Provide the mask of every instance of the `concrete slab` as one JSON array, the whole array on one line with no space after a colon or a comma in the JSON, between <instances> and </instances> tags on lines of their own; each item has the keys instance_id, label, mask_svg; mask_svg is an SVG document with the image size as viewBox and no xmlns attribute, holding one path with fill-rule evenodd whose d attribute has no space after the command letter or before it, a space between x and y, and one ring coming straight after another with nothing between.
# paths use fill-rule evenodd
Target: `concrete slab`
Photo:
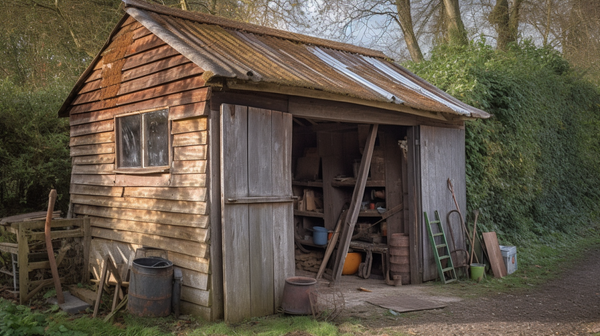
<instances>
[{"instance_id":1,"label":"concrete slab","mask_svg":"<svg viewBox=\"0 0 600 336\"><path fill-rule=\"evenodd\" d=\"M59 307L64 311L71 315L77 314L84 311L91 306L85 302L67 292L63 292L64 297L65 301L63 304L59 304ZM58 304L56 296L48 299L47 302L51 304Z\"/></svg>"}]
</instances>

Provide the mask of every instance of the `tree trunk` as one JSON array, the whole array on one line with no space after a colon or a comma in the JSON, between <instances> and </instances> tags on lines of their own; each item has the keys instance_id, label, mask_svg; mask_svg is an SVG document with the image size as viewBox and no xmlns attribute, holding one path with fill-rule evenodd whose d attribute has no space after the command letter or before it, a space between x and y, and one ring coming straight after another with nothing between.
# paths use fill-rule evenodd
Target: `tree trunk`
<instances>
[{"instance_id":1,"label":"tree trunk","mask_svg":"<svg viewBox=\"0 0 600 336\"><path fill-rule=\"evenodd\" d=\"M415 62L421 62L424 58L421 50L419 46L418 41L414 32L414 28L411 13L410 0L396 0L396 4L399 22L401 27L406 44L412 59Z\"/></svg>"},{"instance_id":2,"label":"tree trunk","mask_svg":"<svg viewBox=\"0 0 600 336\"><path fill-rule=\"evenodd\" d=\"M468 43L467 35L461 16L458 0L442 0L446 11L447 32L448 40L449 44L460 45L467 45Z\"/></svg>"},{"instance_id":3,"label":"tree trunk","mask_svg":"<svg viewBox=\"0 0 600 336\"><path fill-rule=\"evenodd\" d=\"M511 7L508 0L497 0L495 5L489 17L489 21L495 26L498 35L497 40L497 48L501 50L506 50L509 44L517 41L518 35L518 30L520 14L520 9L522 4L522 0L513 0Z\"/></svg>"}]
</instances>

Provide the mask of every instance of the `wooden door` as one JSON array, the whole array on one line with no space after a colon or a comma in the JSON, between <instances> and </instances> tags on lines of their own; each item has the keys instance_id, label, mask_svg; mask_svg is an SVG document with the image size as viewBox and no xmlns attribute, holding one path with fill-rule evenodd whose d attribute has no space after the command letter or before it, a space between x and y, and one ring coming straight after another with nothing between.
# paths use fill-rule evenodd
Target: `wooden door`
<instances>
[{"instance_id":1,"label":"wooden door","mask_svg":"<svg viewBox=\"0 0 600 336\"><path fill-rule=\"evenodd\" d=\"M293 218L293 209L291 183L291 172L292 116L287 113L236 105L222 104L221 109L221 185L224 287L224 310L226 322L237 322L249 317L273 314L280 303L286 278L294 275Z\"/></svg>"},{"instance_id":2,"label":"wooden door","mask_svg":"<svg viewBox=\"0 0 600 336\"><path fill-rule=\"evenodd\" d=\"M430 219L434 217L434 211L438 210L443 223L450 250L459 249L465 249L465 241L463 232L457 215L452 215L450 223L454 234L456 246L452 240L446 217L449 211L456 209L451 193L448 188L447 181L449 177L453 183L453 187L462 215L466 216L465 135L465 130L459 129L425 126L420 127L421 198L422 211L426 211ZM435 260L424 221L421 222L421 239L423 260L423 281L435 280L438 275Z\"/></svg>"}]
</instances>

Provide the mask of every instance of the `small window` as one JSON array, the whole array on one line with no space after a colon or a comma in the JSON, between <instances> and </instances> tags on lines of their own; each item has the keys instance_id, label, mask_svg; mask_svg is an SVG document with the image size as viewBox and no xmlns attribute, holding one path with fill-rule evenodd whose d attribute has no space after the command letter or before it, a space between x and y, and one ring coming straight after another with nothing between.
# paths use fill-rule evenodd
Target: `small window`
<instances>
[{"instance_id":1,"label":"small window","mask_svg":"<svg viewBox=\"0 0 600 336\"><path fill-rule=\"evenodd\" d=\"M158 110L115 117L116 131L117 159L117 169L132 169L137 168L142 169L157 168L161 167L168 168L169 164L169 134L168 111L167 109Z\"/></svg>"}]
</instances>

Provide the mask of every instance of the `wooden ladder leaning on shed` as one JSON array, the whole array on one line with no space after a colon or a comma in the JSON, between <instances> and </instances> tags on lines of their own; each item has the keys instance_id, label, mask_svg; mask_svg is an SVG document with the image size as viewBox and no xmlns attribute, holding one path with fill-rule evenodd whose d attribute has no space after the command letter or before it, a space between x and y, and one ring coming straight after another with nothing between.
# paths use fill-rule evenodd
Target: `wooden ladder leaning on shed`
<instances>
[{"instance_id":1,"label":"wooden ladder leaning on shed","mask_svg":"<svg viewBox=\"0 0 600 336\"><path fill-rule=\"evenodd\" d=\"M436 262L438 273L442 281L446 284L452 282L457 281L456 273L451 256L450 255L448 246L442 223L439 217L437 209L435 212L435 221L429 221L426 211L424 212L424 216L428 233ZM437 225L438 229L435 234L433 232L432 225ZM443 269L442 262L443 260L447 260L447 267ZM439 244L435 241L438 236L441 244Z\"/></svg>"}]
</instances>

